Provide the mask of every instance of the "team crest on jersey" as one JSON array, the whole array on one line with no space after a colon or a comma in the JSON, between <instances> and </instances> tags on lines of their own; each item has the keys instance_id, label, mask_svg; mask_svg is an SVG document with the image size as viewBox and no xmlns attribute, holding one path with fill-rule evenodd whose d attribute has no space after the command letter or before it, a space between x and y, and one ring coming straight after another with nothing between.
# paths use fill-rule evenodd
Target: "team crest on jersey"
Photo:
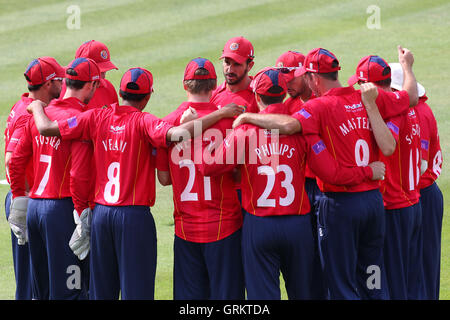
<instances>
[{"instance_id":1,"label":"team crest on jersey","mask_svg":"<svg viewBox=\"0 0 450 320\"><path fill-rule=\"evenodd\" d=\"M100 53L101 57L106 60L107 58L108 60L108 54L106 50L102 50Z\"/></svg>"},{"instance_id":2,"label":"team crest on jersey","mask_svg":"<svg viewBox=\"0 0 450 320\"><path fill-rule=\"evenodd\" d=\"M118 134L116 133L122 133L125 129L125 125L121 126L115 126L111 125L110 130L110 132Z\"/></svg>"},{"instance_id":3,"label":"team crest on jersey","mask_svg":"<svg viewBox=\"0 0 450 320\"><path fill-rule=\"evenodd\" d=\"M232 43L229 48L231 49L229 50L235 51L239 48L239 44L237 43Z\"/></svg>"}]
</instances>

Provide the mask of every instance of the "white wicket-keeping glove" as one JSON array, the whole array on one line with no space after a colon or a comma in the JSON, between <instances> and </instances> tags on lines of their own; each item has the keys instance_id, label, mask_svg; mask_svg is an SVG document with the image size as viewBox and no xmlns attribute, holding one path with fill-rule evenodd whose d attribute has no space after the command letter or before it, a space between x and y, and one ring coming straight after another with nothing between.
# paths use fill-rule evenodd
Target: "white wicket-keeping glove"
<instances>
[{"instance_id":1,"label":"white wicket-keeping glove","mask_svg":"<svg viewBox=\"0 0 450 320\"><path fill-rule=\"evenodd\" d=\"M80 217L75 209L73 212L76 227L69 242L69 246L76 256L81 260L85 259L89 252L90 248L90 232L92 216L92 212L90 208L87 208L82 211Z\"/></svg>"},{"instance_id":2,"label":"white wicket-keeping glove","mask_svg":"<svg viewBox=\"0 0 450 320\"><path fill-rule=\"evenodd\" d=\"M8 222L11 229L17 238L19 245L25 245L28 240L26 220L28 202L30 197L25 196L21 196L12 199L10 207L10 214L8 218Z\"/></svg>"}]
</instances>

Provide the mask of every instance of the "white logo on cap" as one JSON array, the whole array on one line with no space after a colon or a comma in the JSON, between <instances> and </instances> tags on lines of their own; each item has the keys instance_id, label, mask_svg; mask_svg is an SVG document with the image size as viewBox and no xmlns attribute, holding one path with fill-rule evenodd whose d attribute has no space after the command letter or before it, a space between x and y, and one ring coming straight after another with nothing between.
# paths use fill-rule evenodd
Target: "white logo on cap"
<instances>
[{"instance_id":1,"label":"white logo on cap","mask_svg":"<svg viewBox=\"0 0 450 320\"><path fill-rule=\"evenodd\" d=\"M108 54L106 50L102 50L100 53L101 57L106 60L108 58Z\"/></svg>"},{"instance_id":2,"label":"white logo on cap","mask_svg":"<svg viewBox=\"0 0 450 320\"><path fill-rule=\"evenodd\" d=\"M55 74L57 73L54 73L50 74L50 75L46 77L46 81L47 81L57 75Z\"/></svg>"},{"instance_id":3,"label":"white logo on cap","mask_svg":"<svg viewBox=\"0 0 450 320\"><path fill-rule=\"evenodd\" d=\"M239 48L239 44L237 43L232 43L230 46L230 50L233 50L234 51L238 49Z\"/></svg>"}]
</instances>

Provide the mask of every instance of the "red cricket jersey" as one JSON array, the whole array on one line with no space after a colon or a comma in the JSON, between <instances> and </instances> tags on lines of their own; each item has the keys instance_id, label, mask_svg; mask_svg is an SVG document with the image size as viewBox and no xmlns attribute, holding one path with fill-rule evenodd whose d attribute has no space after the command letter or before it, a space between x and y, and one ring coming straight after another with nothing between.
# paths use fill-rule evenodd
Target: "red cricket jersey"
<instances>
[{"instance_id":1,"label":"red cricket jersey","mask_svg":"<svg viewBox=\"0 0 450 320\"><path fill-rule=\"evenodd\" d=\"M91 171L89 165L92 154L92 145L85 141L62 141L60 137L45 137L39 134L34 123L33 117L29 117L29 121L24 128L23 135L13 154L10 165L11 186L13 197L25 195L24 166L32 158L34 170L34 183L29 195L31 198L50 199L58 199L71 197L78 212L88 207L88 202L90 195L90 181ZM80 114L87 106L77 99L72 97L65 99L56 99L51 101L45 111L50 120L62 120Z\"/></svg>"},{"instance_id":2,"label":"red cricket jersey","mask_svg":"<svg viewBox=\"0 0 450 320\"><path fill-rule=\"evenodd\" d=\"M140 111L134 107L114 105L110 108L96 108L75 116L58 121L60 131L63 141L73 139L83 139L92 140L94 147L94 155L96 171L95 196L95 202L103 205L114 206L141 205L146 206L153 206L155 199L155 158L152 154L154 147L161 147L166 145L166 133L172 126L148 113Z\"/></svg>"},{"instance_id":3,"label":"red cricket jersey","mask_svg":"<svg viewBox=\"0 0 450 320\"><path fill-rule=\"evenodd\" d=\"M422 189L431 185L439 176L442 170L443 157L441 149L436 119L429 105L426 103L427 97L425 96L419 98L419 102L415 108L419 118L421 141L422 158L428 162L428 167L425 173L421 177L419 183L419 189Z\"/></svg>"},{"instance_id":4,"label":"red cricket jersey","mask_svg":"<svg viewBox=\"0 0 450 320\"><path fill-rule=\"evenodd\" d=\"M234 103L238 105L246 106L246 112L258 113L259 109L256 102L255 95L251 87L249 86L245 89L237 92L233 92L228 89L225 82L213 91L210 101L212 103L219 107L222 107L230 103Z\"/></svg>"},{"instance_id":5,"label":"red cricket jersey","mask_svg":"<svg viewBox=\"0 0 450 320\"><path fill-rule=\"evenodd\" d=\"M33 99L29 98L29 93L24 93L19 101L17 101L11 109L10 113L7 119L5 133L5 154L8 152L14 152L15 149L20 139L23 134L23 129L26 124L31 116L26 109ZM33 164L31 160L26 167L26 180L30 188L33 184ZM7 174L6 177L9 184L10 182L10 178Z\"/></svg>"},{"instance_id":6,"label":"red cricket jersey","mask_svg":"<svg viewBox=\"0 0 450 320\"><path fill-rule=\"evenodd\" d=\"M94 95L87 105L87 109L99 108L110 105L115 103L119 104L117 92L112 84L109 80L102 78L100 81L99 87L95 91ZM66 91L65 81L63 81L62 89L61 91L60 98L63 98Z\"/></svg>"},{"instance_id":7,"label":"red cricket jersey","mask_svg":"<svg viewBox=\"0 0 450 320\"><path fill-rule=\"evenodd\" d=\"M365 166L379 159L379 150L375 140L365 108L361 100L361 93L352 87L340 87L329 90L321 97L316 98L305 103L303 108L293 115L301 123L303 134L317 134L324 139L325 143L335 159L341 164L348 167L357 166ZM400 91L395 93L378 90L379 92L376 102L381 114L384 119L392 117L407 111L409 107L409 97L406 91ZM377 181L367 181L358 185L350 186L339 186L328 184L318 178L318 185L322 192L358 192L376 189L380 186Z\"/></svg>"},{"instance_id":8,"label":"red cricket jersey","mask_svg":"<svg viewBox=\"0 0 450 320\"><path fill-rule=\"evenodd\" d=\"M175 230L175 234L182 239L193 242L204 243L220 240L230 235L241 228L243 219L240 205L237 195L233 186L234 182L231 172L212 176L204 176L196 168L194 161L202 162L202 144L220 143L226 135L227 129L231 128L232 119L223 119L205 131L202 136L196 139L173 145L168 149L158 149L158 170L170 171L173 189ZM202 103L184 102L173 112L163 119L174 125L178 125L183 112L190 106L196 109L200 118L218 109L213 103Z\"/></svg>"},{"instance_id":9,"label":"red cricket jersey","mask_svg":"<svg viewBox=\"0 0 450 320\"><path fill-rule=\"evenodd\" d=\"M382 193L385 208L391 210L411 206L418 202L420 196L418 186L420 175L420 161L421 157L420 144L420 133L419 120L414 108L410 108L409 112L387 120L386 124L397 142L395 151L391 156L387 157L380 152L380 160L384 162L386 166L385 180L380 182L380 189Z\"/></svg>"},{"instance_id":10,"label":"red cricket jersey","mask_svg":"<svg viewBox=\"0 0 450 320\"><path fill-rule=\"evenodd\" d=\"M301 109L304 104L304 102L298 97L294 98L290 97L284 101L284 103L287 107L289 111L288 111L291 115L297 112ZM306 166L305 175L308 178L315 179L316 177L307 164ZM308 101L315 98L315 96L312 92L311 95Z\"/></svg>"},{"instance_id":11,"label":"red cricket jersey","mask_svg":"<svg viewBox=\"0 0 450 320\"><path fill-rule=\"evenodd\" d=\"M339 167L338 163L327 153L325 143L317 136L310 136L306 138L299 135L274 135L274 131L266 130L253 125L246 124L234 129L218 149L215 156L218 161L209 164L204 162L199 168L204 174L221 174L241 164L242 186L242 205L249 213L260 216L299 215L307 214L310 210L310 204L304 187L305 167L307 160L312 170L326 180L338 184L347 184L360 183L372 176L372 171L369 167L353 168ZM288 110L284 104L272 104L260 113L275 113L288 114Z\"/></svg>"}]
</instances>

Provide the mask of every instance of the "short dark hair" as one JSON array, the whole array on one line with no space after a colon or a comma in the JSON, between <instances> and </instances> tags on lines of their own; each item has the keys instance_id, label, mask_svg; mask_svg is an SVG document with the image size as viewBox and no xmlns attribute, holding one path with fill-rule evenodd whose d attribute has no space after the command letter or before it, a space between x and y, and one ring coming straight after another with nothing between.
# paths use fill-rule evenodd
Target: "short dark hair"
<instances>
[{"instance_id":1,"label":"short dark hair","mask_svg":"<svg viewBox=\"0 0 450 320\"><path fill-rule=\"evenodd\" d=\"M120 90L119 93L123 100L129 101L133 101L138 102L142 101L148 94L135 94L123 91L124 90Z\"/></svg>"},{"instance_id":2,"label":"short dark hair","mask_svg":"<svg viewBox=\"0 0 450 320\"><path fill-rule=\"evenodd\" d=\"M44 85L42 84L34 85L28 84L28 86L27 86L29 91L31 92L33 91L37 91Z\"/></svg>"},{"instance_id":3,"label":"short dark hair","mask_svg":"<svg viewBox=\"0 0 450 320\"><path fill-rule=\"evenodd\" d=\"M194 94L207 93L215 89L217 84L217 79L192 79L190 80L184 80L183 82L187 89L186 90L191 93ZM195 71L194 75L209 75L209 71L204 68L200 68Z\"/></svg>"},{"instance_id":4,"label":"short dark hair","mask_svg":"<svg viewBox=\"0 0 450 320\"><path fill-rule=\"evenodd\" d=\"M286 95L286 93L281 94L283 95L276 96L272 96L259 94L260 97L262 101L265 105L269 105L278 103L282 103ZM283 90L283 88L279 86L272 86L268 91L269 93L278 94L282 92Z\"/></svg>"},{"instance_id":5,"label":"short dark hair","mask_svg":"<svg viewBox=\"0 0 450 320\"><path fill-rule=\"evenodd\" d=\"M69 89L79 90L83 88L87 82L85 81L76 80L65 78L66 87L71 88ZM77 76L78 75L76 71L72 68L68 68L66 71L66 73L73 76Z\"/></svg>"},{"instance_id":6,"label":"short dark hair","mask_svg":"<svg viewBox=\"0 0 450 320\"><path fill-rule=\"evenodd\" d=\"M391 79L389 76L389 78L382 80L374 82L375 85L382 87L390 87L391 83Z\"/></svg>"},{"instance_id":7,"label":"short dark hair","mask_svg":"<svg viewBox=\"0 0 450 320\"><path fill-rule=\"evenodd\" d=\"M338 80L338 71L333 71L335 72L325 73L318 73L319 76L328 80L334 81Z\"/></svg>"}]
</instances>

